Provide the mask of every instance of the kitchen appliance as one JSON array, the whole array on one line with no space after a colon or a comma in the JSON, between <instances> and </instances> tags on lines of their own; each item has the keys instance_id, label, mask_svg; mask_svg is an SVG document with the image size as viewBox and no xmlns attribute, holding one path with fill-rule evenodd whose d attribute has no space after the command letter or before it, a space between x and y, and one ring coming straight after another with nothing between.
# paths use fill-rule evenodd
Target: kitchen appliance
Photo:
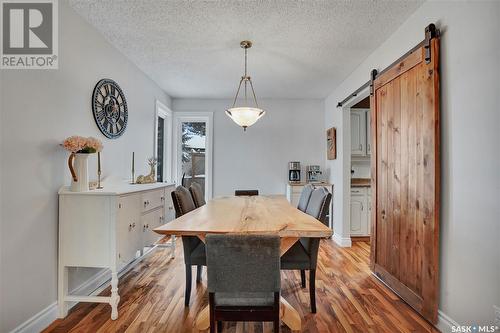
<instances>
[{"instance_id":1,"label":"kitchen appliance","mask_svg":"<svg viewBox=\"0 0 500 333\"><path fill-rule=\"evenodd\" d=\"M300 182L300 181L301 175L300 177L301 171L300 162L289 162L289 181L292 182Z\"/></svg>"},{"instance_id":2,"label":"kitchen appliance","mask_svg":"<svg viewBox=\"0 0 500 333\"><path fill-rule=\"evenodd\" d=\"M306 169L306 174L307 182L321 182L321 178L322 172L319 165L308 165Z\"/></svg>"}]
</instances>

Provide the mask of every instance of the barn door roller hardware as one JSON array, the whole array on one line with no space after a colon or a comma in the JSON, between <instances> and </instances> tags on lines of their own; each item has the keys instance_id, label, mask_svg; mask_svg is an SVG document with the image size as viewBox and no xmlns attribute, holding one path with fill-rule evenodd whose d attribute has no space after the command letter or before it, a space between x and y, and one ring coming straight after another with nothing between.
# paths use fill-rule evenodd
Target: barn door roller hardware
<instances>
[{"instance_id":1,"label":"barn door roller hardware","mask_svg":"<svg viewBox=\"0 0 500 333\"><path fill-rule=\"evenodd\" d=\"M383 70L379 72L375 70L371 71L370 81L366 82L359 88L349 95L343 100L337 104L337 107L341 107L348 101L352 98L355 97L363 90L370 85L370 95L373 95L373 80L379 75L383 73L392 67L410 54L421 48L423 46L425 50L425 60L427 64L431 62L431 41L432 39L440 36L440 30L436 28L435 24L431 23L425 29L425 39L390 65Z\"/></svg>"},{"instance_id":2,"label":"barn door roller hardware","mask_svg":"<svg viewBox=\"0 0 500 333\"><path fill-rule=\"evenodd\" d=\"M370 96L373 96L374 92L374 82L377 76L378 72L376 69L374 69L371 71L370 90Z\"/></svg>"},{"instance_id":3,"label":"barn door roller hardware","mask_svg":"<svg viewBox=\"0 0 500 333\"><path fill-rule=\"evenodd\" d=\"M435 25L431 23L425 29L425 38L424 43L425 55L425 59L427 65L431 62L431 40L434 38L439 36L439 30L436 29Z\"/></svg>"}]
</instances>

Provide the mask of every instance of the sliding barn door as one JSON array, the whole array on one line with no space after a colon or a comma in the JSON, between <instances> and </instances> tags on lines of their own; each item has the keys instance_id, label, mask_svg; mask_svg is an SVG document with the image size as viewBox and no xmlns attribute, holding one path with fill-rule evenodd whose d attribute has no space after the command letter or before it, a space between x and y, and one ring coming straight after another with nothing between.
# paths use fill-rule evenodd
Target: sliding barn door
<instances>
[{"instance_id":1,"label":"sliding barn door","mask_svg":"<svg viewBox=\"0 0 500 333\"><path fill-rule=\"evenodd\" d=\"M373 272L411 306L434 324L437 319L438 293L439 242L439 135L439 38L431 36L418 47L395 64L374 78L372 82L371 111L372 149L372 184L374 196L372 200L372 224L371 263Z\"/></svg>"}]
</instances>

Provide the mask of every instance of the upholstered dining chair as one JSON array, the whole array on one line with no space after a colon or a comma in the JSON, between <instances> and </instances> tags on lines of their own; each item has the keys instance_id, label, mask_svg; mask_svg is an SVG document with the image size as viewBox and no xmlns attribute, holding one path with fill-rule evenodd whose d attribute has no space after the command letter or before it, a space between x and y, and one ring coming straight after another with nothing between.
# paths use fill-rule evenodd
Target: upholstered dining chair
<instances>
[{"instance_id":1,"label":"upholstered dining chair","mask_svg":"<svg viewBox=\"0 0 500 333\"><path fill-rule=\"evenodd\" d=\"M257 190L235 190L235 196L257 196L259 195L259 191Z\"/></svg>"},{"instance_id":2,"label":"upholstered dining chair","mask_svg":"<svg viewBox=\"0 0 500 333\"><path fill-rule=\"evenodd\" d=\"M182 240L183 246L186 275L185 300L185 306L189 306L192 282L192 266L197 266L197 282L201 281L202 270L203 266L206 266L206 256L204 243L196 236L182 236ZM171 194L177 218L197 208L190 193L184 186L178 186Z\"/></svg>"},{"instance_id":3,"label":"upholstered dining chair","mask_svg":"<svg viewBox=\"0 0 500 333\"><path fill-rule=\"evenodd\" d=\"M309 288L311 312L316 314L315 281L316 270L320 239L318 238L300 238L281 258L281 270L300 270L301 274L301 285L304 289L306 285L305 271L309 269ZM325 223L329 205L331 201L331 194L323 187L319 187L312 192L306 209L306 213L314 217L323 223Z\"/></svg>"},{"instance_id":4,"label":"upholstered dining chair","mask_svg":"<svg viewBox=\"0 0 500 333\"><path fill-rule=\"evenodd\" d=\"M263 235L209 234L206 238L208 286L210 315L210 332L221 331L223 321L272 321L274 325L274 332L279 332L280 321L279 317L280 301L280 240L278 235Z\"/></svg>"},{"instance_id":5,"label":"upholstered dining chair","mask_svg":"<svg viewBox=\"0 0 500 333\"><path fill-rule=\"evenodd\" d=\"M196 183L197 182L192 182L189 188L190 193L197 208L202 206L206 204L206 202L204 198L203 190L200 184Z\"/></svg>"},{"instance_id":6,"label":"upholstered dining chair","mask_svg":"<svg viewBox=\"0 0 500 333\"><path fill-rule=\"evenodd\" d=\"M309 184L308 184L304 186L301 192L301 195L298 204L297 208L302 211L305 212L310 199L312 193L314 189L313 185Z\"/></svg>"}]
</instances>

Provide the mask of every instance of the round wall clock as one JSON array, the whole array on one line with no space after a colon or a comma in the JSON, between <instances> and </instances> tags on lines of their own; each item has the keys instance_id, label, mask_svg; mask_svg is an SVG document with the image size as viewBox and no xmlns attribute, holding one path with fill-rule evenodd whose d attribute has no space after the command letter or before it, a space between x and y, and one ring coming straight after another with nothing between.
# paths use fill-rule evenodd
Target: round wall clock
<instances>
[{"instance_id":1,"label":"round wall clock","mask_svg":"<svg viewBox=\"0 0 500 333\"><path fill-rule=\"evenodd\" d=\"M123 92L119 86L115 81L108 79L101 79L96 85L93 92L92 101L92 105L93 115L96 123L101 132L108 138L113 139L120 137L126 129L128 117L128 112L126 100Z\"/></svg>"}]
</instances>

